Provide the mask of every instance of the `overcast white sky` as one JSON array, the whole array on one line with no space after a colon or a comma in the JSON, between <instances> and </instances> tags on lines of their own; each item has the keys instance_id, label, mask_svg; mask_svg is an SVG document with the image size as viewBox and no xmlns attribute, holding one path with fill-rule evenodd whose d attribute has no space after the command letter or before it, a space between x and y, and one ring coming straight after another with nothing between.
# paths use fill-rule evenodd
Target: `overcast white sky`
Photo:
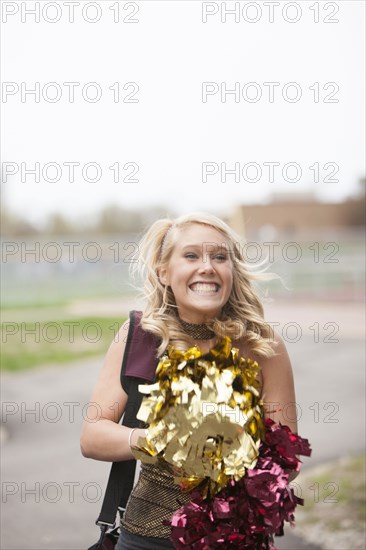
<instances>
[{"instance_id":1,"label":"overcast white sky","mask_svg":"<svg viewBox=\"0 0 366 550\"><path fill-rule=\"evenodd\" d=\"M8 207L25 218L40 220L52 212L58 211L75 218L88 214L109 203L132 207L162 204L180 213L195 209L228 210L237 203L266 202L275 191L299 193L314 191L321 200L338 201L357 192L357 182L364 174L364 1L315 2L226 2L227 9L237 6L239 23L232 14L222 23L221 2L178 1L74 2L2 2L2 145L3 199ZM231 175L222 183L221 162L229 169L240 162L239 182ZM21 172L34 168L37 162L40 167L40 181L36 183L34 174ZM219 92L236 86L240 95L221 96ZM209 81L212 94L202 101L202 87ZM69 101L70 86L64 82L76 82L74 103ZM202 181L202 165L211 162L207 169L215 172ZM38 87L40 92L39 100L24 91ZM114 181L115 172L110 166L120 166L120 181ZM73 182L69 176L72 162L76 162ZM119 82L120 102L114 102L117 86ZM30 12L39 9L39 23ZM102 94L99 101L93 102L96 91ZM128 95L137 102L122 102ZM122 181L133 172L132 181ZM204 12L217 12L207 16L203 23ZM59 101L53 101L57 92L61 94ZM270 101L270 86L275 94ZM69 22L74 9L74 22Z\"/></svg>"}]
</instances>

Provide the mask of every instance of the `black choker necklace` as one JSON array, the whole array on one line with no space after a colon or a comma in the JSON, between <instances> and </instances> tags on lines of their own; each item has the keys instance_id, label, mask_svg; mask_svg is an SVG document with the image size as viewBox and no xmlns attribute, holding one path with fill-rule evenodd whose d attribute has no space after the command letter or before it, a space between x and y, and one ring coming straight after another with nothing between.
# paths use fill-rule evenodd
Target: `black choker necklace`
<instances>
[{"instance_id":1,"label":"black choker necklace","mask_svg":"<svg viewBox=\"0 0 366 550\"><path fill-rule=\"evenodd\" d=\"M191 337L196 340L209 340L215 337L215 333L205 324L197 324L189 323L181 319L180 318L180 322L184 331Z\"/></svg>"}]
</instances>

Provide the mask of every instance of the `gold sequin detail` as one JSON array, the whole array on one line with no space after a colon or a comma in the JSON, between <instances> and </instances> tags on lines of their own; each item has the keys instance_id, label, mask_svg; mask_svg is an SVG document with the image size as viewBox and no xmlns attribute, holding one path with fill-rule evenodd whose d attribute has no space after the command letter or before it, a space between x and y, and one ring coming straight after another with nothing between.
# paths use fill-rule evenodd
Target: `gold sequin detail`
<instances>
[{"instance_id":1,"label":"gold sequin detail","mask_svg":"<svg viewBox=\"0 0 366 550\"><path fill-rule=\"evenodd\" d=\"M162 524L162 520L169 520L174 512L189 501L189 495L184 493L175 482L173 476L166 472L161 470L160 465L142 464L139 479L132 492L129 499L121 526L128 531L133 534L144 536L163 538L170 539L171 527Z\"/></svg>"}]
</instances>

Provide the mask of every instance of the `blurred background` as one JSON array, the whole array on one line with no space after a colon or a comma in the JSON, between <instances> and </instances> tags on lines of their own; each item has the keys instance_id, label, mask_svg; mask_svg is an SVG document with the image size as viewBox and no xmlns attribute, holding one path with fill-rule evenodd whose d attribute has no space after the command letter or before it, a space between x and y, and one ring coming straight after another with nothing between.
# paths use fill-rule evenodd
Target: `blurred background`
<instances>
[{"instance_id":1,"label":"blurred background","mask_svg":"<svg viewBox=\"0 0 366 550\"><path fill-rule=\"evenodd\" d=\"M262 263L283 278L261 286L267 319L285 340L294 367L300 434L312 441L313 453L293 487L306 504L296 513L297 527L277 542L278 548L365 548L364 411L365 186L364 155L364 4L356 1L275 3L272 12L266 2L81 2L73 9L61 2L2 2L2 301L1 417L2 487L1 548L7 549L83 549L97 540L98 530L93 524L98 515L110 465L81 457L78 437L88 401L107 348L130 310L142 307L128 274L140 236L155 219L200 210L212 212L227 221L239 234L247 261L254 267Z\"/></svg>"}]
</instances>

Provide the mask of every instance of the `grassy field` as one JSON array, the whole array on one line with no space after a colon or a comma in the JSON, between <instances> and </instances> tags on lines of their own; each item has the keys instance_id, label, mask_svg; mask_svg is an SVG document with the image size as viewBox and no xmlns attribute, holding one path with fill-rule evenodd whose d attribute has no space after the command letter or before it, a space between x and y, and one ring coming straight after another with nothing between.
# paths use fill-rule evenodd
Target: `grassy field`
<instances>
[{"instance_id":1,"label":"grassy field","mask_svg":"<svg viewBox=\"0 0 366 550\"><path fill-rule=\"evenodd\" d=\"M63 363L92 356L103 355L116 335L125 318L115 316L97 317L91 316L75 317L69 318L61 315L50 320L24 321L19 322L7 321L2 323L2 341L1 370L16 371L49 364ZM46 313L45 308L41 312Z\"/></svg>"},{"instance_id":2,"label":"grassy field","mask_svg":"<svg viewBox=\"0 0 366 550\"><path fill-rule=\"evenodd\" d=\"M351 457L343 457L332 463L308 470L293 482L295 493L305 499L304 507L299 506L296 513L296 532L311 542L320 544L325 550L365 550L365 498L366 494L365 471L365 455Z\"/></svg>"},{"instance_id":3,"label":"grassy field","mask_svg":"<svg viewBox=\"0 0 366 550\"><path fill-rule=\"evenodd\" d=\"M9 268L2 282L2 305L1 328L2 349L1 358L1 370L18 371L49 364L63 363L94 356L104 355L109 346L125 319L124 301L132 295L128 284L124 265L123 272L115 266L106 270L101 265L78 269L71 273L62 272L59 268L49 272L42 267L39 271L34 271L34 265L25 265L23 270L18 269L13 272Z\"/></svg>"}]
</instances>

